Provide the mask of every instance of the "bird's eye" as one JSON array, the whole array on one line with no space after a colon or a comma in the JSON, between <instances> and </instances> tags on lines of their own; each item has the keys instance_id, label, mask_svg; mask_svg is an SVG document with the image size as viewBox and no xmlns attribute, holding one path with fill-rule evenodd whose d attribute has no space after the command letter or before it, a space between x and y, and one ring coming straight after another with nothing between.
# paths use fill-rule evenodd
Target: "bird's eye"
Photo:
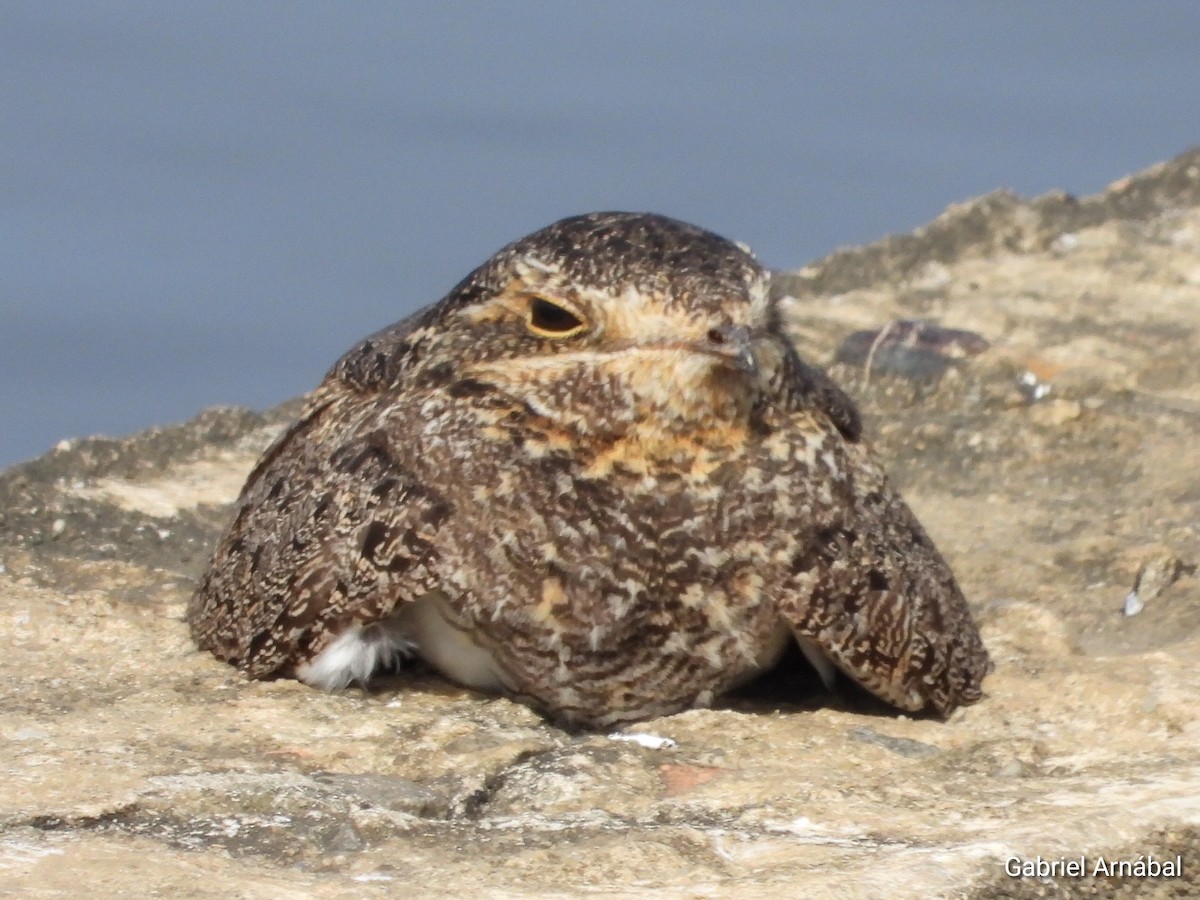
<instances>
[{"instance_id":1,"label":"bird's eye","mask_svg":"<svg viewBox=\"0 0 1200 900\"><path fill-rule=\"evenodd\" d=\"M531 331L542 337L561 338L573 336L584 329L584 324L578 316L563 307L541 298L534 298L530 303L528 325Z\"/></svg>"}]
</instances>

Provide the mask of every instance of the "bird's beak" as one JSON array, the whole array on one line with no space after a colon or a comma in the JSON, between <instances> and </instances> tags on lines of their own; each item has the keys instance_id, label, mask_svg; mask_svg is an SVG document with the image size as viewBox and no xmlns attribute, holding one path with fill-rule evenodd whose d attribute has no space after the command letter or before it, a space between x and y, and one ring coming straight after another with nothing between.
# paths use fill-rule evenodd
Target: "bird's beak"
<instances>
[{"instance_id":1,"label":"bird's beak","mask_svg":"<svg viewBox=\"0 0 1200 900\"><path fill-rule=\"evenodd\" d=\"M710 329L702 340L698 342L697 349L709 355L717 357L728 365L748 375L757 375L759 368L758 361L754 353L752 331L743 325L727 324Z\"/></svg>"}]
</instances>

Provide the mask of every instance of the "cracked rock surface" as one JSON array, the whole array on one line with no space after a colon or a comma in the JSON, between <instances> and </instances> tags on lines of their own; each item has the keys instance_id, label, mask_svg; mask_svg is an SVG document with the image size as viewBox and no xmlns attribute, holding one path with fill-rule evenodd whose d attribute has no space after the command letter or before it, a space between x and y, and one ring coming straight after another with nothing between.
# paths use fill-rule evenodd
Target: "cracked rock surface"
<instances>
[{"instance_id":1,"label":"cracked rock surface","mask_svg":"<svg viewBox=\"0 0 1200 900\"><path fill-rule=\"evenodd\" d=\"M847 334L919 318L983 336L991 347L921 380L838 362L829 371L856 396L888 469L958 574L996 664L983 701L945 721L909 719L850 695L828 696L805 679L771 685L718 706L647 722L635 730L674 740L665 746L560 730L518 704L461 690L418 669L364 691L324 694L290 681L252 683L191 646L182 617L189 593L253 459L295 412L295 404L262 415L228 409L122 440L75 439L0 476L0 889L42 896L331 897L483 895L864 896L1189 896L1200 892L1200 481L1200 151L1194 151L1081 200L1055 194L1028 202L1003 192L953 208L918 232L843 252L775 280L802 352L825 365ZM1129 858L1183 858L1181 878L1008 878L1004 859ZM1122 610L1137 582L1144 602L1136 616ZM1171 572L1148 589L1146 572Z\"/></svg>"}]
</instances>

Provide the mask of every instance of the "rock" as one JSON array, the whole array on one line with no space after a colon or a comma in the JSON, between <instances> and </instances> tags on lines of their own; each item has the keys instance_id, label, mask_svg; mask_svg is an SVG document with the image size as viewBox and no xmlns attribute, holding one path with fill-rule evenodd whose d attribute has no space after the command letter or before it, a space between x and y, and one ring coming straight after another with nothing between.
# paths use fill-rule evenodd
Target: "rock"
<instances>
[{"instance_id":1,"label":"rock","mask_svg":"<svg viewBox=\"0 0 1200 900\"><path fill-rule=\"evenodd\" d=\"M1154 600L1183 575L1192 575L1196 570L1196 564L1186 562L1168 550L1159 549L1144 559L1140 565L1136 574L1132 590L1127 594L1122 608L1125 616L1135 616L1145 608L1145 604Z\"/></svg>"},{"instance_id":2,"label":"rock","mask_svg":"<svg viewBox=\"0 0 1200 900\"><path fill-rule=\"evenodd\" d=\"M1194 449L1200 436L1200 281L1195 277L1200 215L1200 152L1192 152L1089 198L991 196L950 210L930 226L778 276L789 325L807 356L827 363L846 335L893 321L936 319L943 327L986 336L992 347L931 384L862 376L862 364L831 366L854 394L892 474L959 575L997 665L983 701L942 721L903 717L848 691L831 697L810 677L752 688L722 706L638 724L643 743L557 729L518 704L457 689L423 671L404 673L369 692L321 693L290 681L251 683L190 645L182 617L188 594L253 460L294 412L209 411L191 423L122 440L67 440L43 457L0 473L0 880L15 893L135 895L351 897L459 893L524 896L588 892L755 896L782 894L901 896L1188 896L1200 890L1200 578L1182 578L1200 536ZM1181 878L1011 878L1004 860L1080 856L1184 858ZM1134 581L1162 594L1131 619L1119 607ZM1017 389L1024 372L1054 389L1035 398Z\"/></svg>"},{"instance_id":3,"label":"rock","mask_svg":"<svg viewBox=\"0 0 1200 900\"><path fill-rule=\"evenodd\" d=\"M1079 401L1060 398L1053 398L1034 403L1029 409L1028 418L1034 423L1047 427L1058 427L1078 419L1083 415L1083 406Z\"/></svg>"},{"instance_id":4,"label":"rock","mask_svg":"<svg viewBox=\"0 0 1200 900\"><path fill-rule=\"evenodd\" d=\"M856 331L845 338L835 352L834 361L862 369L864 386L875 373L887 376L936 381L954 364L987 350L990 345L982 336L958 329L947 329L927 320L897 320L878 328Z\"/></svg>"}]
</instances>

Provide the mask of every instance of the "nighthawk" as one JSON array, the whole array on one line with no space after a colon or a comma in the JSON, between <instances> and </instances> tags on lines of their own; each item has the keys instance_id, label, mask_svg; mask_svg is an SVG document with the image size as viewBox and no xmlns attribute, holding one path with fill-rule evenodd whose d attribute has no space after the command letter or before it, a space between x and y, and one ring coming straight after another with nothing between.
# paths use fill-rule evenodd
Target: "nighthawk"
<instances>
[{"instance_id":1,"label":"nighthawk","mask_svg":"<svg viewBox=\"0 0 1200 900\"><path fill-rule=\"evenodd\" d=\"M196 643L255 678L290 676L327 689L345 688L414 653L460 685L513 696L566 723L601 728L700 706L774 666L793 641L828 682L839 671L900 710L942 713L979 699L989 659L952 572L887 478L862 435L859 415L848 396L796 353L768 291L768 273L748 251L708 231L652 214L598 213L565 219L501 249L438 302L360 342L340 360L310 397L300 418L277 439L254 468L188 610Z\"/></svg>"}]
</instances>

